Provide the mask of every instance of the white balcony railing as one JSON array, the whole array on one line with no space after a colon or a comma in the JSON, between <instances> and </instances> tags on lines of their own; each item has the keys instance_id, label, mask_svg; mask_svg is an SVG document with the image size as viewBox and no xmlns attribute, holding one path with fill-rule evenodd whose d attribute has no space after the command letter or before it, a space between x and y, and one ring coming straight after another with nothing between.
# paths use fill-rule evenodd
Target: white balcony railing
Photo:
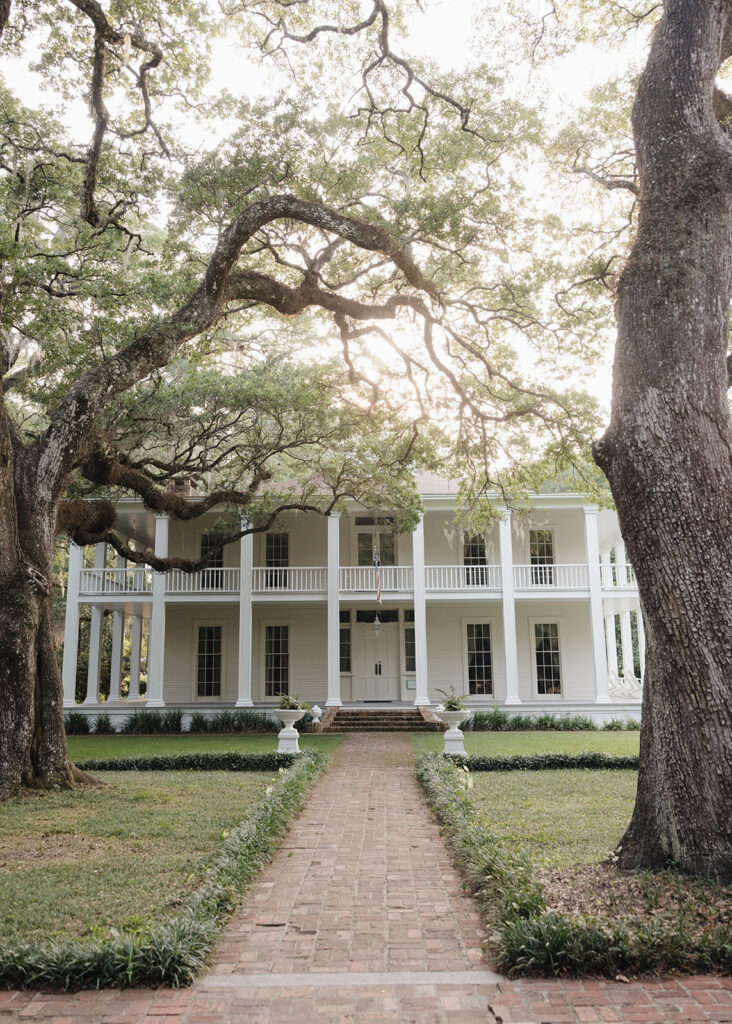
<instances>
[{"instance_id":1,"label":"white balcony railing","mask_svg":"<svg viewBox=\"0 0 732 1024\"><path fill-rule=\"evenodd\" d=\"M168 594L214 593L223 594L234 594L239 592L240 572L239 568L207 568L194 573L190 573L179 570L170 570L166 575L165 589Z\"/></svg>"},{"instance_id":2,"label":"white balcony railing","mask_svg":"<svg viewBox=\"0 0 732 1024\"><path fill-rule=\"evenodd\" d=\"M470 592L478 590L501 591L501 575L500 566L492 565L467 566L463 565L449 565L447 566L427 566L425 571L426 575L425 584L427 591L451 592Z\"/></svg>"},{"instance_id":3,"label":"white balcony railing","mask_svg":"<svg viewBox=\"0 0 732 1024\"><path fill-rule=\"evenodd\" d=\"M299 593L327 593L327 567L311 567L253 568L252 573L252 593L280 593L284 592Z\"/></svg>"},{"instance_id":4,"label":"white balcony railing","mask_svg":"<svg viewBox=\"0 0 732 1024\"><path fill-rule=\"evenodd\" d=\"M514 585L516 590L586 590L589 586L587 564L555 564L553 565L514 565Z\"/></svg>"},{"instance_id":5,"label":"white balcony railing","mask_svg":"<svg viewBox=\"0 0 732 1024\"><path fill-rule=\"evenodd\" d=\"M608 564L606 563L601 565L601 569L602 587L606 589L625 588L635 588L637 585L633 567L628 563L620 563Z\"/></svg>"},{"instance_id":6,"label":"white balcony railing","mask_svg":"<svg viewBox=\"0 0 732 1024\"><path fill-rule=\"evenodd\" d=\"M377 576L376 571L372 566L362 567L352 567L340 567L340 589L342 593L375 593L377 588ZM380 570L381 593L399 592L403 593L413 591L413 570L411 566L381 566Z\"/></svg>"},{"instance_id":7,"label":"white balcony railing","mask_svg":"<svg viewBox=\"0 0 732 1024\"><path fill-rule=\"evenodd\" d=\"M150 594L152 589L152 571L146 567L137 566L128 568L88 569L81 569L79 593L83 595L125 595Z\"/></svg>"}]
</instances>

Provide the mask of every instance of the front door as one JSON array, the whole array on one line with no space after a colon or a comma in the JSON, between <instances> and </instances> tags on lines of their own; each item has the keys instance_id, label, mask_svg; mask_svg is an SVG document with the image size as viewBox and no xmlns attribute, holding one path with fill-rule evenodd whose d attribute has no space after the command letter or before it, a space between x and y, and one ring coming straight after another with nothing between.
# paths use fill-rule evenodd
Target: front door
<instances>
[{"instance_id":1,"label":"front door","mask_svg":"<svg viewBox=\"0 0 732 1024\"><path fill-rule=\"evenodd\" d=\"M354 625L353 654L352 699L368 701L391 701L398 700L400 696L399 677L399 626L396 622L382 624L380 635L376 638L372 624L358 623Z\"/></svg>"}]
</instances>

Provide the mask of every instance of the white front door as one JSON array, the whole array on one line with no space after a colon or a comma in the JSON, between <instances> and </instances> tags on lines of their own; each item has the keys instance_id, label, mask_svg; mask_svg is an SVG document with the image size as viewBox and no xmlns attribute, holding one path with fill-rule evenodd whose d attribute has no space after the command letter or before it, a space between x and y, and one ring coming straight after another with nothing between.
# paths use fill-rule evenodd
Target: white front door
<instances>
[{"instance_id":1,"label":"white front door","mask_svg":"<svg viewBox=\"0 0 732 1024\"><path fill-rule=\"evenodd\" d=\"M353 655L352 700L389 701L398 700L400 696L399 677L399 623L386 623L382 625L380 635L376 637L371 624L359 623L354 626Z\"/></svg>"}]
</instances>

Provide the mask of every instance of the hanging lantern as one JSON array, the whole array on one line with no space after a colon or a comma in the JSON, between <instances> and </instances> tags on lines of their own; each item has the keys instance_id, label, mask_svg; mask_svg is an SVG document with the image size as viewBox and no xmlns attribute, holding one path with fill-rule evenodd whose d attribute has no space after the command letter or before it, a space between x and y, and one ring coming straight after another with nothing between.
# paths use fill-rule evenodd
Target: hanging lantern
<instances>
[{"instance_id":1,"label":"hanging lantern","mask_svg":"<svg viewBox=\"0 0 732 1024\"><path fill-rule=\"evenodd\" d=\"M379 637L381 630L381 621L378 612L377 612L374 620L373 627L375 637Z\"/></svg>"}]
</instances>

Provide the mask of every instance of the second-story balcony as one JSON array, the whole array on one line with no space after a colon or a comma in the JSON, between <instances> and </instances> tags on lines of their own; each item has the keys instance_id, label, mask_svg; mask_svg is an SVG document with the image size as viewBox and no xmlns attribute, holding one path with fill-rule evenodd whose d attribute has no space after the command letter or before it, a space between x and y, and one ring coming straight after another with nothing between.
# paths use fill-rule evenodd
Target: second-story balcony
<instances>
[{"instance_id":1,"label":"second-story balcony","mask_svg":"<svg viewBox=\"0 0 732 1024\"><path fill-rule=\"evenodd\" d=\"M304 567L254 567L251 571L251 593L256 600L286 596L325 599L327 595L328 571L326 566ZM425 570L425 590L430 597L440 596L500 595L502 590L500 565L463 565L426 565ZM154 572L150 568L134 566L127 568L81 569L79 579L79 596L81 600L108 600L151 597ZM578 564L513 565L514 588L517 596L589 591L588 565ZM239 568L210 568L191 573L172 569L165 575L165 594L173 599L184 600L188 597L203 596L212 600L218 597L230 600L241 595L241 574ZM339 571L340 596L374 596L377 589L377 572L372 566L340 566ZM410 595L414 589L414 571L412 566L382 566L379 571L381 593L385 596ZM637 586L632 566L626 563L604 564L600 567L603 591L636 590Z\"/></svg>"}]
</instances>

